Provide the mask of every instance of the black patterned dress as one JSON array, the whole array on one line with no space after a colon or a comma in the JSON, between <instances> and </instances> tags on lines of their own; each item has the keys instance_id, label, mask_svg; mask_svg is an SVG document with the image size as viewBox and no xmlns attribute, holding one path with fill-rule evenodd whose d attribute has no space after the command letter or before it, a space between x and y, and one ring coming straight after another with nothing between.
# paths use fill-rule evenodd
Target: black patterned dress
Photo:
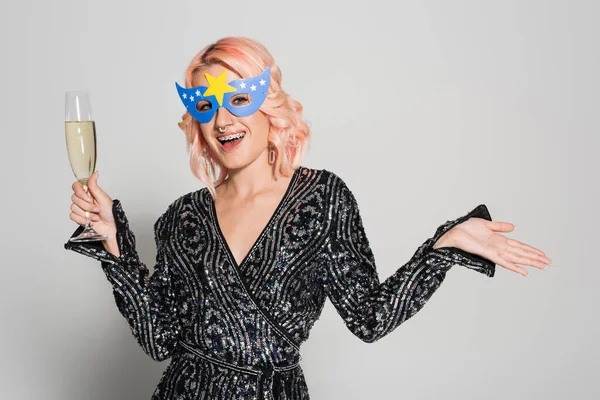
<instances>
[{"instance_id":1,"label":"black patterned dress","mask_svg":"<svg viewBox=\"0 0 600 400\"><path fill-rule=\"evenodd\" d=\"M309 336L310 330L321 314L326 298L330 300L350 331L364 342L374 342L388 334L422 308L442 282L448 270L457 264L493 278L496 264L488 260L453 247L433 249L433 245L447 230L473 216L492 220L486 206L481 204L465 215L440 225L432 237L426 240L406 263L384 281L380 281L355 198L342 179L330 171L299 167L295 171L285 194L269 221L243 261L237 265L220 229L212 196L206 187L182 196L172 203L154 225L157 252L155 269L152 275L138 257L134 236L120 202L116 198L113 204L120 258L108 253L99 242L65 243L65 248L98 259L112 288L117 308L127 321L139 345L155 361L170 359L151 399L267 399L290 400L309 399L308 390L300 363L300 346ZM83 228L79 226L72 236L78 235Z\"/></svg>"}]
</instances>

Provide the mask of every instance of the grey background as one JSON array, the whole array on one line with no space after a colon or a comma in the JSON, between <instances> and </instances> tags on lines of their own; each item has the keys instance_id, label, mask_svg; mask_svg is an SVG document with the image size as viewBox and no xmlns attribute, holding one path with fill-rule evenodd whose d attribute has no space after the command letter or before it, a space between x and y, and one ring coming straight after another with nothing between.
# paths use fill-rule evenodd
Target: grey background
<instances>
[{"instance_id":1,"label":"grey background","mask_svg":"<svg viewBox=\"0 0 600 400\"><path fill-rule=\"evenodd\" d=\"M149 399L167 363L154 362L142 352L115 306L110 287L97 262L62 248L76 226L68 217L73 176L68 163L63 131L64 91L89 88L98 129L98 182L112 197L121 199L137 236L141 258L152 267L155 254L151 225L173 199L202 186L189 171L184 135L176 125L183 111L174 87L191 59L203 46L223 36L242 35L256 38L269 48L284 72L283 87L305 106L305 116L314 131L305 166L330 169L343 177L356 195L383 280L404 263L437 226L485 202L494 218L516 224L509 236L544 250L554 263L546 272L530 268L529 279L499 267L493 279L456 266L424 309L390 335L373 344L363 343L349 332L329 302L302 349L303 365L312 399L556 399L598 399L599 346L597 241L598 163L598 1L373 1L355 3L322 1L284 2L122 1L38 1L2 2L0 13L2 51L1 136L3 276L0 281L2 354L0 396L4 399Z\"/></svg>"}]
</instances>

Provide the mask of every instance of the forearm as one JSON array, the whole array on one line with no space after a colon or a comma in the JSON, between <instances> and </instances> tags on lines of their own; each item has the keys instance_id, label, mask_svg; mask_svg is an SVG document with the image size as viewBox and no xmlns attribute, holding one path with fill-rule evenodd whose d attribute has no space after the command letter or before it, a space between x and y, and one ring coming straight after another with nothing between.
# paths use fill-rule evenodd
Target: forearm
<instances>
[{"instance_id":1,"label":"forearm","mask_svg":"<svg viewBox=\"0 0 600 400\"><path fill-rule=\"evenodd\" d=\"M114 263L102 263L103 269L109 281L112 285L115 302L121 314L127 321L133 335L146 354L156 361L162 361L170 357L178 342L179 332L178 314L174 297L171 278L171 273L159 253L154 273L150 276L148 270L144 264L140 262L134 265L130 264L126 265Z\"/></svg>"},{"instance_id":2,"label":"forearm","mask_svg":"<svg viewBox=\"0 0 600 400\"><path fill-rule=\"evenodd\" d=\"M157 255L154 273L150 276L148 268L142 263L136 250L135 235L131 230L126 216L119 201L115 199L113 205L116 227L113 232L108 233L109 239L99 242L66 242L65 248L94 258L101 261L102 268L112 287L115 300L119 310L129 323L132 332L145 352L154 359L159 361L170 357L178 339L179 331L178 315L173 288L170 266L160 240L163 216L155 224L155 236L157 247Z\"/></svg>"},{"instance_id":3,"label":"forearm","mask_svg":"<svg viewBox=\"0 0 600 400\"><path fill-rule=\"evenodd\" d=\"M398 269L395 273L380 284L374 283L369 294L358 297L363 299L351 312L355 315L346 321L355 321L348 327L360 338L366 342L374 342L390 333L421 310L445 279L446 273L452 266L448 261L437 257L430 257L429 252L422 255L414 256L411 260Z\"/></svg>"}]
</instances>

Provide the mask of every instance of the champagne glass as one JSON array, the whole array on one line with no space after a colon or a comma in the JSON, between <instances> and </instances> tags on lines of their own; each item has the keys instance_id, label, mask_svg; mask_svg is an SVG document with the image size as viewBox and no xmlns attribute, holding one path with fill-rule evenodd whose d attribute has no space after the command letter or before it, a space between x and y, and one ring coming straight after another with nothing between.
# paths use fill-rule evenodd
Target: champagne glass
<instances>
[{"instance_id":1,"label":"champagne glass","mask_svg":"<svg viewBox=\"0 0 600 400\"><path fill-rule=\"evenodd\" d=\"M65 132L68 156L72 170L76 178L83 186L87 194L88 191L87 181L95 171L96 165L96 142L95 123L92 117L89 95L86 91L68 91L65 96ZM92 228L89 217L89 213L86 213L86 225L82 232L78 236L68 239L73 242L83 242L96 241L108 239L107 235L99 234Z\"/></svg>"}]
</instances>

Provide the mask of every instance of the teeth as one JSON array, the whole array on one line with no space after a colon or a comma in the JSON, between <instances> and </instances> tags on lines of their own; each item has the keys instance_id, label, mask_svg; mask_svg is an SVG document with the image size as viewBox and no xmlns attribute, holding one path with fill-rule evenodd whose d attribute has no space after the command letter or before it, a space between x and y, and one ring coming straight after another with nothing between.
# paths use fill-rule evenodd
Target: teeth
<instances>
[{"instance_id":1,"label":"teeth","mask_svg":"<svg viewBox=\"0 0 600 400\"><path fill-rule=\"evenodd\" d=\"M217 139L221 142L224 142L240 138L244 136L245 134L245 132L240 132L242 133L238 133L230 135L220 137Z\"/></svg>"}]
</instances>

